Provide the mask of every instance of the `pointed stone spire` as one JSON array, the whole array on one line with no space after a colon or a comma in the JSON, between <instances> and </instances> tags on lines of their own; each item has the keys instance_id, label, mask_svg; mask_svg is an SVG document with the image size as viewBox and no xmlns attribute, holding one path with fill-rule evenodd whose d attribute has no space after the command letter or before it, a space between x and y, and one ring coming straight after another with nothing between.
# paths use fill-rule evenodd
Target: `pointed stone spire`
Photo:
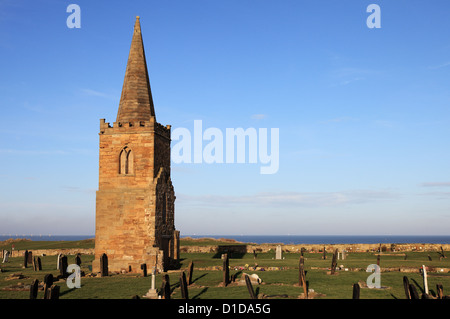
<instances>
[{"instance_id":1,"label":"pointed stone spire","mask_svg":"<svg viewBox=\"0 0 450 319\"><path fill-rule=\"evenodd\" d=\"M138 121L148 121L151 117L155 117L155 113L154 108L146 62L143 42L141 32L139 17L137 15L135 24L127 65L116 122L122 122L122 123Z\"/></svg>"}]
</instances>

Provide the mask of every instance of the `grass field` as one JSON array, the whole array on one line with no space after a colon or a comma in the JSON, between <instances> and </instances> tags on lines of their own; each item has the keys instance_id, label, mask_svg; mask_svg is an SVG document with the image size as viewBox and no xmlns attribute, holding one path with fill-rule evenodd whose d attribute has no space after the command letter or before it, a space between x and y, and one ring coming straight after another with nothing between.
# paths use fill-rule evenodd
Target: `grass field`
<instances>
[{"instance_id":1,"label":"grass field","mask_svg":"<svg viewBox=\"0 0 450 319\"><path fill-rule=\"evenodd\" d=\"M243 273L256 274L262 279L262 284L254 286L255 291L271 298L287 299L297 299L303 291L298 285L298 253L283 253L284 260L274 260L274 253L260 253L255 260L253 254L246 254L240 258L230 258L230 274L237 274L238 280ZM327 275L327 270L331 265L332 254L328 254L327 259L323 261L322 254L304 253L305 261L306 279L316 294L315 299L352 299L352 284L359 282L365 282L370 274L364 270L371 264L376 264L378 258L372 253L350 253L345 260L339 260L337 265L346 268L361 268L361 271L351 271L339 270L337 275ZM210 270L222 266L222 260L213 253L181 253L181 269L169 272L173 299L181 298L179 280L181 271L186 271L190 261L194 262L193 283L189 288L189 299L249 299L247 287L233 283L226 287L221 286L223 273L219 270ZM81 278L81 288L69 289L64 279L54 283L60 286L60 299L130 299L133 295L144 296L151 286L151 276L145 277L138 274L114 274L107 277L90 277L86 276ZM42 282L45 274L52 273L55 277L60 273L56 268L57 256L41 256L43 271L34 272L30 266L26 270L22 268L23 257L10 258L8 263L0 265L2 271L0 275L0 299L29 299L29 291L27 287L35 278ZM428 273L428 286L432 295L436 292L436 284L443 284L445 295L450 289L450 272L439 272L440 268L450 268L450 258L439 260L437 253L429 252L408 252L408 258L404 261L404 255L392 253L381 257L380 267L408 267L418 269L423 265L437 270ZM402 282L403 276L408 276L410 283L414 284L420 294L423 290L423 279L420 273L390 272L381 272L381 289L361 288L360 299L406 299ZM78 243L72 242L47 242L46 246L38 242L28 242L27 249L56 248L67 248L72 245L87 246L92 243L84 241ZM93 259L93 255L83 255L81 268L86 274L90 274L89 267ZM156 289L161 286L162 274L157 274L156 279ZM26 278L9 280L12 274L22 274ZM247 270L252 267L256 264L266 270L262 271ZM75 263L75 256L68 256L68 264ZM23 290L4 290L14 286L19 288L22 284ZM38 298L43 298L43 292L39 290ZM268 267L276 267L280 270L267 270ZM427 258L430 253L432 261Z\"/></svg>"}]
</instances>

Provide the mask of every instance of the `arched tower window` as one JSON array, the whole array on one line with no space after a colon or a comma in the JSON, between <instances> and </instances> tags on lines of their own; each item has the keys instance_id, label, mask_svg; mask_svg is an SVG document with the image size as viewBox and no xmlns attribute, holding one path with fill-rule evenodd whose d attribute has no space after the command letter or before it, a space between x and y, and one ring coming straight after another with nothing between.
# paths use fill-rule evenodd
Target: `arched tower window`
<instances>
[{"instance_id":1,"label":"arched tower window","mask_svg":"<svg viewBox=\"0 0 450 319\"><path fill-rule=\"evenodd\" d=\"M126 146L121 151L119 157L119 174L125 175L129 174L133 174L134 165L133 154L132 150Z\"/></svg>"}]
</instances>

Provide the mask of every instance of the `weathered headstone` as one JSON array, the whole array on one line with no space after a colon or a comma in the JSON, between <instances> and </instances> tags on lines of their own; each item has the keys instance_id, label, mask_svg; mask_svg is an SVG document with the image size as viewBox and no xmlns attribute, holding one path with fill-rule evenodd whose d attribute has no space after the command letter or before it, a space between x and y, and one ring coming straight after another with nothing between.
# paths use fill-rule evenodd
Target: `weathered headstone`
<instances>
[{"instance_id":1,"label":"weathered headstone","mask_svg":"<svg viewBox=\"0 0 450 319\"><path fill-rule=\"evenodd\" d=\"M323 250L323 254L322 259L325 260L326 260L327 256L326 255L326 250L324 245Z\"/></svg>"},{"instance_id":2,"label":"weathered headstone","mask_svg":"<svg viewBox=\"0 0 450 319\"><path fill-rule=\"evenodd\" d=\"M277 260L281 260L282 258L282 249L281 245L277 245L276 248L276 254L275 259Z\"/></svg>"},{"instance_id":3,"label":"weathered headstone","mask_svg":"<svg viewBox=\"0 0 450 319\"><path fill-rule=\"evenodd\" d=\"M432 261L432 257L428 254L428 260L431 261Z\"/></svg>"},{"instance_id":4,"label":"weathered headstone","mask_svg":"<svg viewBox=\"0 0 450 319\"><path fill-rule=\"evenodd\" d=\"M2 263L7 263L9 258L10 253L7 249L6 251L5 249Z\"/></svg>"},{"instance_id":5,"label":"weathered headstone","mask_svg":"<svg viewBox=\"0 0 450 319\"><path fill-rule=\"evenodd\" d=\"M223 283L224 287L227 287L229 283L229 261L228 254L224 254L222 255L223 261Z\"/></svg>"},{"instance_id":6,"label":"weathered headstone","mask_svg":"<svg viewBox=\"0 0 450 319\"><path fill-rule=\"evenodd\" d=\"M165 274L163 277L162 283L161 290L162 299L170 299L171 290L170 289L170 282L169 275Z\"/></svg>"},{"instance_id":7,"label":"weathered headstone","mask_svg":"<svg viewBox=\"0 0 450 319\"><path fill-rule=\"evenodd\" d=\"M60 276L63 278L67 278L68 276L67 270L68 264L67 256L63 255L62 255L60 259L60 264L59 268L60 272Z\"/></svg>"},{"instance_id":8,"label":"weathered headstone","mask_svg":"<svg viewBox=\"0 0 450 319\"><path fill-rule=\"evenodd\" d=\"M79 253L78 253L75 258L75 261L76 265L81 267L81 257Z\"/></svg>"},{"instance_id":9,"label":"weathered headstone","mask_svg":"<svg viewBox=\"0 0 450 319\"><path fill-rule=\"evenodd\" d=\"M59 299L59 297L60 287L57 285L52 285L47 291L48 296L47 297L46 299Z\"/></svg>"},{"instance_id":10,"label":"weathered headstone","mask_svg":"<svg viewBox=\"0 0 450 319\"><path fill-rule=\"evenodd\" d=\"M422 268L423 276L424 292L425 294L429 294L428 286L428 282L427 273L425 265L423 265Z\"/></svg>"},{"instance_id":11,"label":"weathered headstone","mask_svg":"<svg viewBox=\"0 0 450 319\"><path fill-rule=\"evenodd\" d=\"M37 279L35 279L30 286L30 299L37 299L38 290L39 280Z\"/></svg>"},{"instance_id":12,"label":"weathered headstone","mask_svg":"<svg viewBox=\"0 0 450 319\"><path fill-rule=\"evenodd\" d=\"M28 264L32 264L33 260L33 255L32 251L28 251L27 259L28 257L27 262Z\"/></svg>"},{"instance_id":13,"label":"weathered headstone","mask_svg":"<svg viewBox=\"0 0 450 319\"><path fill-rule=\"evenodd\" d=\"M28 250L26 250L24 254L23 268L27 268L28 264Z\"/></svg>"},{"instance_id":14,"label":"weathered headstone","mask_svg":"<svg viewBox=\"0 0 450 319\"><path fill-rule=\"evenodd\" d=\"M381 253L380 252L377 256L377 265L380 266Z\"/></svg>"},{"instance_id":15,"label":"weathered headstone","mask_svg":"<svg viewBox=\"0 0 450 319\"><path fill-rule=\"evenodd\" d=\"M180 276L180 280L181 296L182 299L189 299L188 296L188 291L186 279L186 276L184 272L182 272Z\"/></svg>"},{"instance_id":16,"label":"weathered headstone","mask_svg":"<svg viewBox=\"0 0 450 319\"><path fill-rule=\"evenodd\" d=\"M100 258L100 269L101 277L109 276L108 275L108 258L106 254L107 253L103 253Z\"/></svg>"},{"instance_id":17,"label":"weathered headstone","mask_svg":"<svg viewBox=\"0 0 450 319\"><path fill-rule=\"evenodd\" d=\"M63 254L59 253L57 259L57 270L61 269L60 268L60 259L62 255Z\"/></svg>"},{"instance_id":18,"label":"weathered headstone","mask_svg":"<svg viewBox=\"0 0 450 319\"><path fill-rule=\"evenodd\" d=\"M403 278L403 283L406 299L411 299L411 295L409 281L407 277L405 275Z\"/></svg>"},{"instance_id":19,"label":"weathered headstone","mask_svg":"<svg viewBox=\"0 0 450 319\"><path fill-rule=\"evenodd\" d=\"M144 263L143 265L142 263L140 267L143 272L143 277L147 277L147 265Z\"/></svg>"},{"instance_id":20,"label":"weathered headstone","mask_svg":"<svg viewBox=\"0 0 450 319\"><path fill-rule=\"evenodd\" d=\"M353 292L352 299L360 299L360 287L358 283L354 284L353 285Z\"/></svg>"},{"instance_id":21,"label":"weathered headstone","mask_svg":"<svg viewBox=\"0 0 450 319\"><path fill-rule=\"evenodd\" d=\"M255 295L255 293L253 289L253 287L251 283L251 281L248 275L245 275L245 280L247 288L249 292L251 300L252 299L257 299Z\"/></svg>"},{"instance_id":22,"label":"weathered headstone","mask_svg":"<svg viewBox=\"0 0 450 319\"><path fill-rule=\"evenodd\" d=\"M44 299L47 299L47 292L49 289L53 284L53 279L54 279L52 274L48 274L44 276Z\"/></svg>"},{"instance_id":23,"label":"weathered headstone","mask_svg":"<svg viewBox=\"0 0 450 319\"><path fill-rule=\"evenodd\" d=\"M334 275L336 270L337 262L337 256L338 250L336 249L333 255L332 259L331 272L330 270L331 275Z\"/></svg>"},{"instance_id":24,"label":"weathered headstone","mask_svg":"<svg viewBox=\"0 0 450 319\"><path fill-rule=\"evenodd\" d=\"M192 279L194 267L193 261L192 260L189 264L187 276L187 284L188 286L192 284Z\"/></svg>"},{"instance_id":25,"label":"weathered headstone","mask_svg":"<svg viewBox=\"0 0 450 319\"><path fill-rule=\"evenodd\" d=\"M42 270L42 263L40 257L37 257L37 270L40 271Z\"/></svg>"},{"instance_id":26,"label":"weathered headstone","mask_svg":"<svg viewBox=\"0 0 450 319\"><path fill-rule=\"evenodd\" d=\"M303 290L305 298L309 297L308 296L308 291L306 279L306 274L304 270L304 259L303 254L301 257L300 255L299 266L299 286L303 287Z\"/></svg>"}]
</instances>

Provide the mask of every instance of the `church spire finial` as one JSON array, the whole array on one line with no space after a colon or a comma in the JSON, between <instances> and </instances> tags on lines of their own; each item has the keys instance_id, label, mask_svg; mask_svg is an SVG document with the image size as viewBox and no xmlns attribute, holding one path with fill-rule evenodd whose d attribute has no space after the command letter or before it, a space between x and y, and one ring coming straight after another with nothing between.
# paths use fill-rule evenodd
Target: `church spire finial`
<instances>
[{"instance_id":1,"label":"church spire finial","mask_svg":"<svg viewBox=\"0 0 450 319\"><path fill-rule=\"evenodd\" d=\"M155 117L155 114L148 73L143 42L142 37L139 16L136 16L133 35L123 85L116 122L148 121L151 117Z\"/></svg>"}]
</instances>

